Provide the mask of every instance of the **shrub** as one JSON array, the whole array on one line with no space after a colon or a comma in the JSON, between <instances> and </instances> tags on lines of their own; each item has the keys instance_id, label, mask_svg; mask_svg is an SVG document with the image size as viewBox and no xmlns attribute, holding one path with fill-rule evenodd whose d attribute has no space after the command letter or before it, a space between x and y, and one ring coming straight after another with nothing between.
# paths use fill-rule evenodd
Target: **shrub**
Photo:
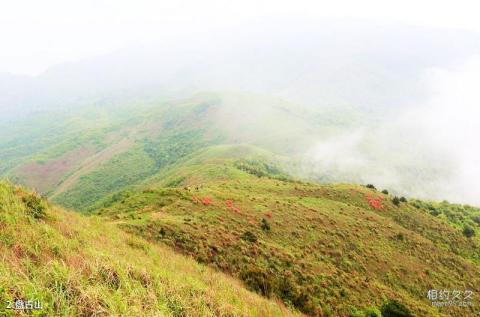
<instances>
[{"instance_id":1,"label":"shrub","mask_svg":"<svg viewBox=\"0 0 480 317\"><path fill-rule=\"evenodd\" d=\"M249 266L242 269L240 273L240 277L246 284L250 289L259 293L265 296L269 296L272 294L274 287L274 282L271 275L264 270L258 267L253 266Z\"/></svg>"},{"instance_id":2,"label":"shrub","mask_svg":"<svg viewBox=\"0 0 480 317\"><path fill-rule=\"evenodd\" d=\"M371 189L376 190L376 187L372 184L367 184L366 187Z\"/></svg>"},{"instance_id":3,"label":"shrub","mask_svg":"<svg viewBox=\"0 0 480 317\"><path fill-rule=\"evenodd\" d=\"M242 236L241 238L244 240L248 241L249 242L255 243L258 239L257 239L256 235L249 231L246 231Z\"/></svg>"},{"instance_id":4,"label":"shrub","mask_svg":"<svg viewBox=\"0 0 480 317\"><path fill-rule=\"evenodd\" d=\"M25 196L22 199L26 207L26 212L35 219L45 219L46 217L46 213L47 205L45 201L39 196L36 194L29 194Z\"/></svg>"},{"instance_id":5,"label":"shrub","mask_svg":"<svg viewBox=\"0 0 480 317\"><path fill-rule=\"evenodd\" d=\"M480 226L480 216L475 216L474 218L473 216L473 221L478 225Z\"/></svg>"},{"instance_id":6,"label":"shrub","mask_svg":"<svg viewBox=\"0 0 480 317\"><path fill-rule=\"evenodd\" d=\"M395 300L392 300L387 302L382 306L381 311L381 316L386 317L413 317L413 314L408 310L409 309L399 302Z\"/></svg>"},{"instance_id":7,"label":"shrub","mask_svg":"<svg viewBox=\"0 0 480 317\"><path fill-rule=\"evenodd\" d=\"M162 238L165 237L166 233L165 229L162 227L159 232Z\"/></svg>"},{"instance_id":8,"label":"shrub","mask_svg":"<svg viewBox=\"0 0 480 317\"><path fill-rule=\"evenodd\" d=\"M392 203L396 206L399 206L400 202L400 199L396 196L392 199Z\"/></svg>"},{"instance_id":9,"label":"shrub","mask_svg":"<svg viewBox=\"0 0 480 317\"><path fill-rule=\"evenodd\" d=\"M384 189L383 191L382 189L382 193L388 195L389 194L388 190Z\"/></svg>"},{"instance_id":10,"label":"shrub","mask_svg":"<svg viewBox=\"0 0 480 317\"><path fill-rule=\"evenodd\" d=\"M366 315L360 310L355 310L351 312L350 311L349 317L363 317Z\"/></svg>"},{"instance_id":11,"label":"shrub","mask_svg":"<svg viewBox=\"0 0 480 317\"><path fill-rule=\"evenodd\" d=\"M467 237L468 238L470 238L474 236L475 234L475 230L471 227L469 225L465 225L463 229L463 235Z\"/></svg>"},{"instance_id":12,"label":"shrub","mask_svg":"<svg viewBox=\"0 0 480 317\"><path fill-rule=\"evenodd\" d=\"M402 198L401 196L399 200L402 202L406 203L407 201L407 200L403 195Z\"/></svg>"},{"instance_id":13,"label":"shrub","mask_svg":"<svg viewBox=\"0 0 480 317\"><path fill-rule=\"evenodd\" d=\"M367 308L364 315L366 317L382 317L382 315L380 311L375 307L369 307L371 308Z\"/></svg>"},{"instance_id":14,"label":"shrub","mask_svg":"<svg viewBox=\"0 0 480 317\"><path fill-rule=\"evenodd\" d=\"M271 230L270 224L268 222L264 217L262 220L261 226L262 230L267 232Z\"/></svg>"}]
</instances>

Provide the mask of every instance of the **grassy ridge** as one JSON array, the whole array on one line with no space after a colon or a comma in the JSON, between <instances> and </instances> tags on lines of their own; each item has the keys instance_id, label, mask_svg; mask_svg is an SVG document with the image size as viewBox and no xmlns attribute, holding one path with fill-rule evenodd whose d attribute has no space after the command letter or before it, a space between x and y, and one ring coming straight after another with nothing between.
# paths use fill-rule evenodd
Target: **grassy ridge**
<instances>
[{"instance_id":1,"label":"grassy ridge","mask_svg":"<svg viewBox=\"0 0 480 317\"><path fill-rule=\"evenodd\" d=\"M0 263L0 316L14 316L14 311L6 308L6 302L17 299L40 300L44 309L32 313L36 316L203 316L209 315L226 316L287 316L296 314L274 302L247 291L236 281L203 266L162 246L153 245L142 239L128 234L96 217L87 217L67 212L50 205L37 195L5 182L0 182L0 252L2 259Z\"/></svg>"},{"instance_id":2,"label":"grassy ridge","mask_svg":"<svg viewBox=\"0 0 480 317\"><path fill-rule=\"evenodd\" d=\"M356 314L360 316L369 309L380 309L393 300L398 300L417 316L470 316L480 310L478 303L468 308L433 308L426 297L428 289L454 289L480 291L478 237L466 238L460 229L431 215L428 210L411 203L394 204L391 196L361 186L347 185L323 186L279 179L257 164L244 168L245 161L234 158L220 159L207 151L179 165L169 174L164 174L158 186L153 184L140 191L131 191L111 200L99 213L110 218L125 230L172 247L220 270L225 271L241 279L252 289L264 295L281 298L285 303L310 315L331 316ZM179 181L169 188L162 187L180 175ZM381 202L377 210L371 203L372 198Z\"/></svg>"}]
</instances>

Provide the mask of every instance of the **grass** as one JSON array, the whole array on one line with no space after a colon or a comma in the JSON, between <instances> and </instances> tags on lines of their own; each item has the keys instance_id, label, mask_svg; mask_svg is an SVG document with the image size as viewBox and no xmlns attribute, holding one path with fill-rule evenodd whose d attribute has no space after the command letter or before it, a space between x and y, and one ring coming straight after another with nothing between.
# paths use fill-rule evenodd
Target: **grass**
<instances>
[{"instance_id":1,"label":"grass","mask_svg":"<svg viewBox=\"0 0 480 317\"><path fill-rule=\"evenodd\" d=\"M306 149L318 140L318 133L355 123L354 116L341 124L324 115L324 126L309 111L295 108L280 100L245 94L205 94L186 99L121 106L88 107L73 114L42 116L1 130L8 132L0 135L0 174L12 175L25 184L42 184L55 202L80 211L95 211L98 215L87 217L66 212L19 188L2 182L1 248L4 255L0 283L2 298L39 296L46 305L45 314L76 315L245 315L250 316L287 315L296 309L313 316L368 316L402 304L416 316L471 316L479 311L478 305L467 308L434 308L426 298L426 292L431 288L479 291L480 210L471 206L397 198L366 187L346 184L320 185L297 181L283 171L289 156L292 170L303 169L304 163L295 167L293 153ZM74 152L87 145L94 147L85 159ZM314 178L339 177L334 170ZM268 301L243 289L242 285L272 300ZM51 167L64 164L63 168L52 176ZM438 174L424 172L427 179ZM229 278L212 270L228 273ZM349 171L347 179L356 179Z\"/></svg>"},{"instance_id":2,"label":"grass","mask_svg":"<svg viewBox=\"0 0 480 317\"><path fill-rule=\"evenodd\" d=\"M216 144L249 143L282 153L298 148L300 135L309 134L315 129L309 113L278 99L247 94L220 93L198 95L184 99L146 100L114 102L109 99L85 101L89 105L65 110L55 110L30 116L13 124L5 124L0 127L5 132L0 137L0 175L9 177L29 187L34 187L53 198L55 202L69 208L75 208L83 211L88 210L101 198L140 182L153 175L184 157L204 147ZM105 160L94 160L100 152L107 151L120 142L123 134L128 134L133 144ZM86 147L91 150L85 158L76 153ZM116 171L123 170L135 176L127 179ZM253 122L238 119L246 116L260 119ZM279 130L274 125L265 123L265 118L283 127ZM94 106L97 102L102 106ZM99 193L93 193L97 188ZM312 136L306 139L313 140ZM47 177L48 181L42 182Z\"/></svg>"},{"instance_id":3,"label":"grass","mask_svg":"<svg viewBox=\"0 0 480 317\"><path fill-rule=\"evenodd\" d=\"M202 265L187 257L178 254L164 246L152 244L145 240L122 231L112 224L106 224L104 220L94 216L88 217L65 211L49 204L39 196L6 182L0 182L0 253L2 257L0 264L0 316L14 316L14 311L5 308L3 303L17 299L40 300L44 309L32 312L34 316L284 316L297 314L275 301L268 300L248 291L237 281Z\"/></svg>"},{"instance_id":4,"label":"grass","mask_svg":"<svg viewBox=\"0 0 480 317\"><path fill-rule=\"evenodd\" d=\"M471 290L480 291L478 240L465 237L460 229L443 220L433 216L425 209L408 202L393 203L393 197L362 186L350 185L319 185L275 178L279 171L257 163L245 168L245 162L234 158L221 158L203 153L179 164L156 185L152 183L142 189L130 191L110 200L98 213L109 218L126 231L173 248L221 271L226 272L240 279L251 289L267 297L279 298L287 305L314 316L346 316L386 307L396 299L416 316L470 316L480 310L478 303L469 308L434 308L426 297L427 291L433 288ZM170 180L181 176L181 180L174 187L164 187ZM378 200L379 204L372 204L372 200Z\"/></svg>"}]
</instances>

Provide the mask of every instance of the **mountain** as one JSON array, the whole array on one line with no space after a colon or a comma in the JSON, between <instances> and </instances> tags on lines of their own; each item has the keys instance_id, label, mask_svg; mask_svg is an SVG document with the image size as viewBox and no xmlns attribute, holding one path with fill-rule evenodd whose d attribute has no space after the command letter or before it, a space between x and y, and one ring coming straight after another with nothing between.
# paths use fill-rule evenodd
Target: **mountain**
<instances>
[{"instance_id":1,"label":"mountain","mask_svg":"<svg viewBox=\"0 0 480 317\"><path fill-rule=\"evenodd\" d=\"M54 201L75 209L88 209L92 203L123 188L140 183L189 154L203 147L222 144L248 144L260 146L281 156L303 151L315 142L315 136L327 127L320 126L313 111L294 106L280 99L250 94L230 93L210 93L177 100L155 101L141 105L110 106L83 109L75 113L45 113L20 123L16 123L15 128L4 128L10 132L0 138L3 148L1 156L0 170L18 182L34 188L47 195ZM280 124L284 127L279 131L276 124Z\"/></svg>"},{"instance_id":2,"label":"mountain","mask_svg":"<svg viewBox=\"0 0 480 317\"><path fill-rule=\"evenodd\" d=\"M303 104L314 107L354 105L373 112L388 112L425 99L426 95L423 75L425 71L434 68L452 68L462 60L480 54L479 35L473 32L440 30L391 24L379 25L362 21L348 21L340 19L327 21L295 21L286 19L267 26L255 21L249 27L215 32L211 34L180 37L154 44L131 46L106 55L54 66L43 73L28 80L28 90L9 89L12 98L0 103L0 108L9 107L12 101L22 101L23 106L38 108L70 108L76 105L86 105L94 98L114 97L120 100L133 99L139 95L157 96L161 94L167 96L183 93L188 95L205 91L237 91L266 94L285 99L295 104Z\"/></svg>"},{"instance_id":3,"label":"mountain","mask_svg":"<svg viewBox=\"0 0 480 317\"><path fill-rule=\"evenodd\" d=\"M318 316L346 316L375 308L381 309L389 301L395 300L406 306L414 316L471 316L479 311L477 303L467 309L453 307L436 310L426 296L429 289L466 289L479 292L479 238L467 238L462 232L465 223L474 226L480 210L472 207L444 204L439 206L416 200L395 201L394 197L363 186L343 184L327 185L300 182L290 178L272 163L265 160L265 153L248 146L220 146L200 150L182 162L176 164L167 172L160 174L142 189L120 192L99 206L96 213L109 219L128 232L168 246L240 279L252 290L269 297L277 298L309 315Z\"/></svg>"},{"instance_id":4,"label":"mountain","mask_svg":"<svg viewBox=\"0 0 480 317\"><path fill-rule=\"evenodd\" d=\"M143 150L149 146L139 139L150 139L150 145L163 137L166 130L150 133L140 125L164 125L169 117L176 117L174 107L176 103L218 103L195 124L201 129L220 129L205 136L207 144L247 143L271 145L272 152L288 150L301 163L289 170L290 174L318 182L375 183L398 194L422 198L479 204L476 189L471 186L479 172L473 160L475 140L464 137L479 132L464 123L474 117L476 85L456 84L476 81L468 71L475 73L477 68L465 62L480 55L479 34L462 31L448 31L391 24L377 25L361 21L340 21L280 21L267 27L252 23L251 27L189 37L181 37L150 45L137 45L101 56L54 66L34 78L0 74L0 175L12 177L19 182L62 200L62 194L84 176L129 149L120 160L125 167L135 169L131 177L99 191L107 195L119 188L118 184L133 185L156 171L158 162ZM292 136L286 133L276 139L275 123L279 126L290 125ZM177 132L194 133L187 119ZM69 207L88 208L89 201L64 204ZM130 164L143 159L146 165L140 167ZM457 145L468 141L459 152ZM455 100L466 100L461 105Z\"/></svg>"},{"instance_id":5,"label":"mountain","mask_svg":"<svg viewBox=\"0 0 480 317\"><path fill-rule=\"evenodd\" d=\"M323 185L296 180L282 170L282 160L269 152L250 145L220 145L202 148L173 163L141 185L120 191L96 202L90 216L67 212L49 203L38 195L4 182L0 186L3 257L3 299L24 298L40 299L48 313L75 315L103 314L108 315L154 315L160 313L173 316L210 314L259 316L294 315L294 309L312 316L370 316L374 314L385 316L473 316L480 308L474 300L469 307L433 307L426 295L431 288L479 292L480 239L465 232L468 226L474 232L480 218L480 209L468 206L400 199L368 187L347 184ZM241 285L271 300L266 300L243 289ZM403 310L403 315L393 315L392 310ZM243 282L226 277L222 274L228 274Z\"/></svg>"},{"instance_id":6,"label":"mountain","mask_svg":"<svg viewBox=\"0 0 480 317\"><path fill-rule=\"evenodd\" d=\"M121 231L114 225L106 223L98 217L85 217L62 209L50 204L35 193L2 181L0 185L0 251L2 255L0 286L0 298L4 304L0 308L1 316L15 316L14 311L5 307L9 302L12 307L15 300L40 301L42 311L32 311L39 316L184 316L188 315L257 316L294 316L299 315L276 302L267 300L246 290L235 280L197 263L192 259L177 254L169 248L153 244L145 240Z\"/></svg>"},{"instance_id":7,"label":"mountain","mask_svg":"<svg viewBox=\"0 0 480 317\"><path fill-rule=\"evenodd\" d=\"M187 316L288 316L292 315L357 317L440 316L472 316L480 312L476 297L480 290L480 209L465 203L478 204L477 126L475 122L480 48L479 34L344 21L282 23L277 26L247 28L206 36L178 38L155 45L126 48L107 55L55 66L34 78L0 74L0 177L10 179L0 183L1 300L38 298L44 305L44 315ZM460 293L466 300L441 306L431 297L434 290L442 294ZM2 307L0 314L15 313Z\"/></svg>"}]
</instances>

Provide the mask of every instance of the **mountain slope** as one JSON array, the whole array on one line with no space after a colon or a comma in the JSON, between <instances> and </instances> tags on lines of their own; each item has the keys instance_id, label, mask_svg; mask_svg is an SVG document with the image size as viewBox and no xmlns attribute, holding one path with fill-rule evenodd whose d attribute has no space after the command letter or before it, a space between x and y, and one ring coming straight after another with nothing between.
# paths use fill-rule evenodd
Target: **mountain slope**
<instances>
[{"instance_id":1,"label":"mountain slope","mask_svg":"<svg viewBox=\"0 0 480 317\"><path fill-rule=\"evenodd\" d=\"M380 308L393 299L402 303L417 316L471 316L479 311L478 302L467 308L451 307L436 309L425 296L430 289L453 289L479 291L480 258L478 237L466 238L460 229L432 215L418 201L394 204L393 197L361 186L351 185L317 185L290 180L274 166L260 159L236 157L235 153L245 153L245 148L230 147L225 153L230 153L229 157L222 156L218 148L207 149L183 163L175 165L173 170L155 179L142 189L120 192L105 203L97 212L127 231L171 247L241 279L252 289L266 296L275 296L308 314L316 316L346 316L373 306Z\"/></svg>"},{"instance_id":2,"label":"mountain slope","mask_svg":"<svg viewBox=\"0 0 480 317\"><path fill-rule=\"evenodd\" d=\"M244 289L239 282L222 274L216 273L188 258L177 254L168 248L151 244L144 240L125 233L96 217L87 217L65 211L50 205L36 194L2 181L0 185L0 286L0 299L3 304L0 308L1 316L13 316L17 314L11 309L6 308L6 304L17 299L40 301L44 309L32 311L34 316L188 316L206 315L227 316L291 316L298 315L275 302L267 300Z\"/></svg>"},{"instance_id":3,"label":"mountain slope","mask_svg":"<svg viewBox=\"0 0 480 317\"><path fill-rule=\"evenodd\" d=\"M193 152L207 146L219 144L244 143L260 146L268 150L283 154L303 151L314 143L318 131L325 128L316 123L312 112L299 107L295 107L279 99L256 95L235 93L211 93L197 95L190 98L164 101L153 101L142 106L124 105L111 112L109 107L91 107L69 114L50 113L52 126L48 126L48 114L19 123L17 128L3 127L8 133L0 138L0 146L4 149L0 154L0 172L13 178L16 182L35 188L63 206L80 210L89 210L94 203L108 195L122 189L139 183ZM27 125L49 130L48 134L31 131ZM282 124L283 130L276 129L276 124ZM26 148L25 143L32 144Z\"/></svg>"},{"instance_id":4,"label":"mountain slope","mask_svg":"<svg viewBox=\"0 0 480 317\"><path fill-rule=\"evenodd\" d=\"M261 95L233 92L211 92L176 98L147 98L141 95L134 101L124 100L118 103L107 97L100 100L91 99L90 105L73 110L39 112L27 119L0 126L0 130L6 131L0 135L0 175L8 177L15 182L37 190L62 206L86 212L91 211L100 200L121 190L143 183L153 175L161 174L173 164L200 149L215 145L249 144L288 158L291 164L287 169L290 174L315 182L377 183L388 187L396 194L443 199L448 195L448 199L460 201L462 194L458 193L456 164L443 150L416 137L391 137L389 131L382 129L389 121L353 106L333 106L327 109L311 109L289 103L282 99ZM406 132L398 126L400 135Z\"/></svg>"}]
</instances>

